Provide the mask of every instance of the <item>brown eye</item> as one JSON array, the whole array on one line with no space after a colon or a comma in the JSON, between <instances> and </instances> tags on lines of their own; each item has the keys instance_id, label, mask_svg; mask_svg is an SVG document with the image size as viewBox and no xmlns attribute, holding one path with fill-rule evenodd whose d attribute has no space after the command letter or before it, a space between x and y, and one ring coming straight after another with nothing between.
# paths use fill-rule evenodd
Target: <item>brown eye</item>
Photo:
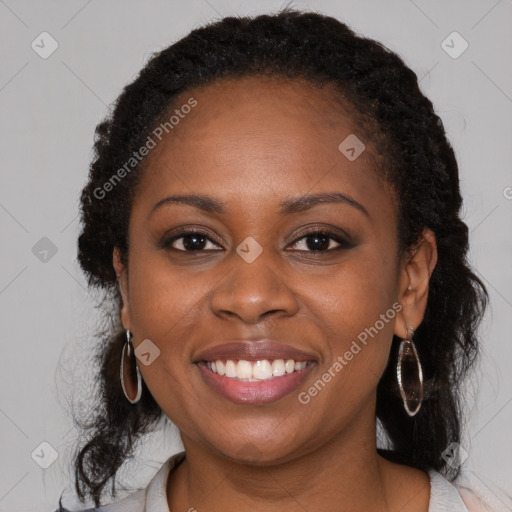
<instances>
[{"instance_id":1,"label":"brown eye","mask_svg":"<svg viewBox=\"0 0 512 512\"><path fill-rule=\"evenodd\" d=\"M205 250L212 250L212 246L208 247L208 243L218 247L207 235L207 234L201 231L197 231L188 230L179 233L166 240L162 243L162 247L184 252L202 252Z\"/></svg>"},{"instance_id":2,"label":"brown eye","mask_svg":"<svg viewBox=\"0 0 512 512\"><path fill-rule=\"evenodd\" d=\"M354 245L347 240L344 239L337 234L332 232L320 230L316 230L302 235L293 245L295 246L304 239L305 243L303 245L304 249L293 249L300 251L325 252L330 252L341 249L354 247ZM333 242L338 245L333 246Z\"/></svg>"}]
</instances>

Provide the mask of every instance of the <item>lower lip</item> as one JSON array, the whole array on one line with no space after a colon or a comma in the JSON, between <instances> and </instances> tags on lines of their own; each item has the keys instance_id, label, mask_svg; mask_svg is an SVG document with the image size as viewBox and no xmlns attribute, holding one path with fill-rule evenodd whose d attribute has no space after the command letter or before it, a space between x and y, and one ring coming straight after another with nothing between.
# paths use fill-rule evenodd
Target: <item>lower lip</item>
<instances>
[{"instance_id":1,"label":"lower lip","mask_svg":"<svg viewBox=\"0 0 512 512\"><path fill-rule=\"evenodd\" d=\"M203 378L213 389L226 398L237 404L241 404L260 405L276 401L294 391L303 381L315 365L313 362L309 362L305 368L270 380L258 382L245 382L226 377L213 372L207 368L205 363L202 362L197 364Z\"/></svg>"}]
</instances>

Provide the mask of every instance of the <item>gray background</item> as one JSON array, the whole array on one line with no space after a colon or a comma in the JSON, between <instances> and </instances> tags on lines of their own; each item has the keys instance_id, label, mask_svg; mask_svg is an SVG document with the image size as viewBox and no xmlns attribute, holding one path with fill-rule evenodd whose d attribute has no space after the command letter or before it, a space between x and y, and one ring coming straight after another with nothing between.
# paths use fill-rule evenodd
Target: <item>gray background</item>
<instances>
[{"instance_id":1,"label":"gray background","mask_svg":"<svg viewBox=\"0 0 512 512\"><path fill-rule=\"evenodd\" d=\"M68 464L76 433L68 414L70 400L84 407L94 374L86 362L94 341L92 336L99 317L76 262L77 214L78 195L86 180L95 126L106 114L108 106L140 69L149 53L182 37L199 25L228 14L254 14L282 7L279 1L250 2L233 0L143 1L26 1L0 0L0 55L1 161L0 210L1 232L0 301L1 329L0 385L0 511L52 510L71 475ZM510 0L452 1L326 1L292 2L295 6L322 11L346 22L358 32L378 40L400 54L421 79L422 91L430 97L443 121L458 158L465 201L464 216L470 229L471 259L490 291L491 306L482 325L483 359L467 389L469 419L464 447L470 455L464 465L487 490L491 481L512 490L512 393L510 320L512 313L512 136L512 73L510 63L512 52L512 6ZM159 466L172 453L181 448L177 434L168 428L152 437L149 450L124 472L135 476L129 483L144 485ZM455 30L470 44L467 50L455 60L446 53L440 43ZM59 43L56 51L44 60L30 45L45 30ZM33 459L49 457L53 451L41 442L49 443L58 454L57 460L44 470ZM46 236L58 251L54 255L37 252L49 246Z\"/></svg>"}]
</instances>

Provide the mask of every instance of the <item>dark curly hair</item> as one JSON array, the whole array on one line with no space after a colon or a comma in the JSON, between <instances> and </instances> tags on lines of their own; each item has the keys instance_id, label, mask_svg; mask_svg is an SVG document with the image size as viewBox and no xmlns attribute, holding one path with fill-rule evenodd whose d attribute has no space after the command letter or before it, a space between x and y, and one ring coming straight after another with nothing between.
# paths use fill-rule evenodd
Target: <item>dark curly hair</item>
<instances>
[{"instance_id":1,"label":"dark curly hair","mask_svg":"<svg viewBox=\"0 0 512 512\"><path fill-rule=\"evenodd\" d=\"M388 459L422 469L434 468L453 480L459 472L447 466L441 452L451 443L461 441L461 383L468 370L474 365L478 352L477 330L488 302L487 290L468 264L468 228L459 215L462 203L456 159L440 118L436 115L432 103L420 92L417 77L401 58L376 41L360 36L334 17L287 8L277 13L248 17L228 17L201 27L152 57L134 81L125 87L108 117L96 127L95 152L88 181L81 195L81 233L78 240L78 260L91 288L104 292L106 309L112 320L111 327L100 332L96 355L99 366L97 406L88 421L79 423L88 441L74 453L75 489L81 501L91 496L98 507L103 490L110 481L114 497L116 473L132 454L143 434L151 431L163 414L144 383L141 400L134 406L125 399L119 380L119 362L125 334L120 323L121 299L112 260L114 247L119 248L122 262L128 263L128 226L132 203L144 165L140 163L103 198L98 199L98 190L127 162L165 115L177 106L184 93L218 80L253 75L306 81L313 85L331 87L334 99L352 110L355 121L372 147L379 171L394 193L398 216L398 243L401 256L412 249L426 227L432 230L437 240L438 262L431 276L425 316L414 337L422 365L427 392L420 412L412 419L405 412L396 385L395 371L399 338L395 336L388 364L377 390L377 417L388 438L388 448L379 448L379 453Z\"/></svg>"}]
</instances>

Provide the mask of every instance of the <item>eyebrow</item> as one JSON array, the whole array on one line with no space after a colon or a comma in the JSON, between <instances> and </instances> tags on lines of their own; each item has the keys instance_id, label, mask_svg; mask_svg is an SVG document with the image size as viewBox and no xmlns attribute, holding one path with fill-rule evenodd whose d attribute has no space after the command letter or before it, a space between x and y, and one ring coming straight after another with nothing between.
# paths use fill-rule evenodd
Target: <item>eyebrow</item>
<instances>
[{"instance_id":1,"label":"eyebrow","mask_svg":"<svg viewBox=\"0 0 512 512\"><path fill-rule=\"evenodd\" d=\"M280 214L282 215L300 212L307 210L321 203L338 203L347 204L357 209L369 217L369 213L364 206L349 196L338 192L332 192L330 193L322 193L303 196L288 199L282 202L280 206ZM209 213L226 214L225 203L207 196L197 195L174 195L165 198L157 202L153 207L149 215L150 216L158 209L165 205L178 203L192 206Z\"/></svg>"}]
</instances>

